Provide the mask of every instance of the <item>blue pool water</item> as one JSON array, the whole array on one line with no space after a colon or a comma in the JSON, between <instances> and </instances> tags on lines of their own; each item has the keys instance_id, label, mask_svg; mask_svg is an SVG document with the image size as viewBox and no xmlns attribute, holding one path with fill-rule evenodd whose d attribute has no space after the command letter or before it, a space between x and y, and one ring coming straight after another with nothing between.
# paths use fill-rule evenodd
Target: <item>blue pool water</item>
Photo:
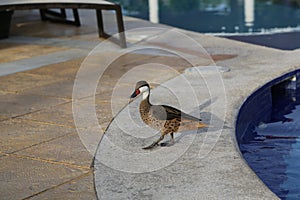
<instances>
[{"instance_id":1,"label":"blue pool water","mask_svg":"<svg viewBox=\"0 0 300 200\"><path fill-rule=\"evenodd\" d=\"M202 33L212 34L236 40L280 49L289 50L300 48L300 42L299 38L300 32L300 2L296 0L112 0L121 4L123 9L123 13L127 15L177 27ZM158 2L153 7L153 2ZM151 6L149 6L149 1L151 1ZM154 16L152 20L150 16Z\"/></svg>"},{"instance_id":2,"label":"blue pool water","mask_svg":"<svg viewBox=\"0 0 300 200\"><path fill-rule=\"evenodd\" d=\"M292 200L296 199L300 199L300 90L299 77L295 81L295 72L293 81L289 78L285 77L278 84L278 80L268 84L253 94L249 98L244 104L240 112L237 123L237 138L239 146L244 158L252 169L271 190L282 199Z\"/></svg>"},{"instance_id":3,"label":"blue pool water","mask_svg":"<svg viewBox=\"0 0 300 200\"><path fill-rule=\"evenodd\" d=\"M205 33L262 33L279 31L283 29L288 30L299 29L300 21L300 5L298 0L183 0L114 0L122 5L123 11L126 15L142 18L147 20L151 20L150 15L156 15L157 22L189 30ZM149 5L149 1L152 1L152 6ZM153 2L157 2L156 5L153 6Z\"/></svg>"}]
</instances>

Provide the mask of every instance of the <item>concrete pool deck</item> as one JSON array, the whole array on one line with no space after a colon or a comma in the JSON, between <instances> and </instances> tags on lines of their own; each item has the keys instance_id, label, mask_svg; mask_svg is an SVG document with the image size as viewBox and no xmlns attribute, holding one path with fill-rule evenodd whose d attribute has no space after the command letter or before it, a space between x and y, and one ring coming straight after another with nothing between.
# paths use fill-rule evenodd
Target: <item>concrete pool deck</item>
<instances>
[{"instance_id":1,"label":"concrete pool deck","mask_svg":"<svg viewBox=\"0 0 300 200\"><path fill-rule=\"evenodd\" d=\"M213 129L202 130L196 134L177 135L181 138L173 147L154 149L147 155L149 159L142 157L137 168L131 169L135 165L118 158L114 159L114 151L106 151L104 139L96 152L94 169L90 167L101 134L96 135L97 139L92 146L87 146L78 131L73 119L72 104L72 96L75 77L84 60L94 47L99 44L95 19L91 18L95 13L81 12L83 26L79 28L56 24L40 22L38 12L30 11L30 16L24 11L16 14L10 38L0 41L1 48L0 69L1 76L0 101L0 126L1 138L0 143L0 189L1 199L96 199L98 194L99 199L134 199L273 199L277 198L256 176L248 167L238 151L235 140L235 121L240 107L245 99L254 91L267 82L283 74L298 68L300 64L300 51L282 51L181 30L173 32L162 29L143 29L147 27L166 27L161 25L154 25L145 21L125 17L126 30L141 28L128 33L129 46L128 50L135 50L119 57L102 76L100 83L96 89L95 104L98 122L104 130L114 115L128 102L128 98L136 80L121 79L138 65L143 67L133 71L137 79L147 79L155 87L151 98L152 102L181 106L187 112L196 114L195 107L200 106L201 116ZM120 125L133 134L139 130L128 122L128 116L121 112L106 131L107 137L122 133ZM115 141L122 147L144 154L140 147L152 141L143 138L130 141L130 146L122 135ZM103 57L117 56L124 51L109 43L104 43L108 49L97 54L96 67L104 63ZM231 70L224 72L216 72L206 67L200 74L188 68L192 66L181 58L188 58L195 66L222 66ZM158 165L161 158L168 158L168 152L173 150L183 152L180 157L162 167ZM194 46L179 40L183 35L193 39L204 47L200 51ZM138 99L129 106L132 119L139 121L138 113L133 110L137 108ZM161 49L182 53L183 57L170 55ZM189 85L193 86L193 98L188 98ZM150 63L160 63L171 68L159 67ZM223 87L213 80L216 74ZM188 85L182 83L180 77L190 81ZM159 153L162 157L157 160L151 156ZM147 128L143 137L153 133ZM187 103L192 99L196 99L199 104ZM112 162L112 167L103 164L107 161ZM80 99L84 102L91 97L87 96ZM224 126L216 128L215 123L221 125L224 120ZM148 160L153 161L154 170ZM122 170L113 167L124 166ZM91 134L96 131L87 129ZM108 12L108 21L112 20ZM171 97L180 97L178 101ZM148 51L149 47L157 47ZM204 84L206 79L210 85ZM94 56L89 56L93 62Z\"/></svg>"},{"instance_id":2,"label":"concrete pool deck","mask_svg":"<svg viewBox=\"0 0 300 200\"><path fill-rule=\"evenodd\" d=\"M256 176L248 167L239 152L235 139L235 123L239 108L247 97L257 89L266 83L290 71L297 69L300 63L299 51L286 52L252 45L244 44L222 39L191 33L185 33L200 43L210 54L221 55L237 55L236 57L216 62L216 65L225 67L225 72L214 70L213 66L207 67L201 66L196 69L200 71L188 69L183 73L163 83L152 92L151 101L160 104L168 104L192 113L201 115L205 123L209 124L209 128L198 132L178 134L175 145L167 148L159 147L151 151L147 151L140 149L155 139L153 130L148 130L139 122L138 101L124 109L114 120L109 127L100 144L95 159L95 172L96 188L100 199L106 199L110 197L116 199L231 199L273 199L277 198ZM192 46L184 42L180 43L175 38L173 43L168 43L170 49L182 51L188 53ZM160 82L157 77L159 74L152 79L148 77L149 82ZM164 35L158 35L156 39L161 37L165 39ZM190 99L197 99L196 103ZM148 42L158 44L159 42ZM164 46L163 41L160 46ZM211 67L211 72L207 69ZM145 139L146 135L150 137Z\"/></svg>"}]
</instances>

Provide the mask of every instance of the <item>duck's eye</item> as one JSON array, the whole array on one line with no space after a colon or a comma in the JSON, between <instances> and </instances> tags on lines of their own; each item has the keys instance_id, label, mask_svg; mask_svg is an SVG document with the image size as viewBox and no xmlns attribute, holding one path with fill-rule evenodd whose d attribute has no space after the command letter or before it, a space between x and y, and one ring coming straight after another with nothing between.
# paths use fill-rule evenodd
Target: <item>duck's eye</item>
<instances>
[{"instance_id":1,"label":"duck's eye","mask_svg":"<svg viewBox=\"0 0 300 200\"><path fill-rule=\"evenodd\" d=\"M136 95L140 94L140 90L138 88L135 92Z\"/></svg>"}]
</instances>

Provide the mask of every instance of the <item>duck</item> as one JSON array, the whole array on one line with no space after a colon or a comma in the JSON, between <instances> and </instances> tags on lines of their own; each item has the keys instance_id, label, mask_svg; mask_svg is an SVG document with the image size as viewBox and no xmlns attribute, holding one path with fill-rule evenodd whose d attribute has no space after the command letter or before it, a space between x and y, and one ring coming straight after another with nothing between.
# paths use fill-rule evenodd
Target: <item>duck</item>
<instances>
[{"instance_id":1,"label":"duck","mask_svg":"<svg viewBox=\"0 0 300 200\"><path fill-rule=\"evenodd\" d=\"M169 146L174 144L175 142L174 138L174 134L180 130L186 130L203 128L207 126L202 120L196 117L190 115L176 108L166 105L153 105L150 101L150 86L147 82L142 80L137 82L134 91L130 97L130 102L139 96L143 96L139 106L139 111L141 118L145 124L156 130L159 130L161 134L160 137L151 144L142 149L151 149L156 146L163 140L165 136L169 134L171 137L169 144L163 143L159 144L162 146ZM182 128L182 126L188 126L187 129Z\"/></svg>"}]
</instances>

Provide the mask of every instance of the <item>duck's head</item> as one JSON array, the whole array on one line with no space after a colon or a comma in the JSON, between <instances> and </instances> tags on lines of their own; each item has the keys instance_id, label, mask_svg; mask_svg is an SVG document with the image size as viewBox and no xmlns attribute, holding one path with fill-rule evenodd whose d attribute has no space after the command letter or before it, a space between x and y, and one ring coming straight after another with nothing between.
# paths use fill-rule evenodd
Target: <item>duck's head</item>
<instances>
[{"instance_id":1,"label":"duck's head","mask_svg":"<svg viewBox=\"0 0 300 200\"><path fill-rule=\"evenodd\" d=\"M149 84L145 81L140 81L136 83L136 86L134 91L130 97L132 99L142 94L143 96L143 100L148 98L148 97L150 93L150 88Z\"/></svg>"}]
</instances>

